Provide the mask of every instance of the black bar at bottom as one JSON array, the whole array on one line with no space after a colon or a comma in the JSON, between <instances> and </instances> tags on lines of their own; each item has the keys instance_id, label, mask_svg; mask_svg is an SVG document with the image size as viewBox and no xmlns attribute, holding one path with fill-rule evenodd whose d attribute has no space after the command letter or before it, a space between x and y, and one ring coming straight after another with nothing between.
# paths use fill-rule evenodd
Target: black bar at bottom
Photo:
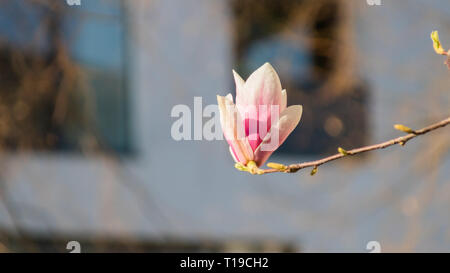
<instances>
[{"instance_id":1,"label":"black bar at bottom","mask_svg":"<svg viewBox=\"0 0 450 273\"><path fill-rule=\"evenodd\" d=\"M201 253L160 253L138 254L82 254L0 254L0 262L2 266L17 270L24 266L42 270L57 269L61 270L70 269L75 269L79 272L91 272L96 269L107 270L107 269L122 270L129 272L141 271L146 272L300 272L305 271L355 269L366 271L366 269L391 270L398 268L404 270L410 267L416 267L420 265L433 266L446 266L446 261L450 256L446 254L371 254L367 253L353 254L322 254L300 253Z\"/></svg>"}]
</instances>

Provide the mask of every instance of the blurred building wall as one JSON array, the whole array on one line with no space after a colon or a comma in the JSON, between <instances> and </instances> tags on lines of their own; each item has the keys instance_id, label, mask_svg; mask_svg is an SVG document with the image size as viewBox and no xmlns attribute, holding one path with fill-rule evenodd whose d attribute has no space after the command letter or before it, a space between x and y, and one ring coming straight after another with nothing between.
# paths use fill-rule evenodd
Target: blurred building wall
<instances>
[{"instance_id":1,"label":"blurred building wall","mask_svg":"<svg viewBox=\"0 0 450 273\"><path fill-rule=\"evenodd\" d=\"M118 159L105 156L82 157L77 155L35 153L11 154L5 162L7 179L2 189L8 197L8 208L0 202L0 224L4 227L40 234L55 234L122 235L160 239L170 236L185 238L215 238L258 237L291 240L307 251L366 251L366 242L378 240L385 251L448 251L450 246L449 183L450 158L447 153L439 153L449 147L447 131L436 132L408 143L405 148L395 147L385 151L374 152L360 160L349 158L320 167L317 175L311 177L308 171L291 174L253 176L235 171L225 141L174 141L169 134L174 118L169 117L172 106L183 103L193 108L193 96L202 96L204 106L216 103L216 94L224 95L232 89L232 59L229 11L225 1L190 0L182 1L128 1L131 14L130 31L133 40L130 71L133 136L137 155ZM449 77L442 60L432 50L429 34L433 29L439 29L443 42L450 39L448 28L450 7L446 1L385 1L381 7L369 7L362 1L353 1L354 29L359 67L371 85L371 142L377 142L400 135L391 126L395 123L421 127L448 115L448 95ZM312 159L299 156L273 156L275 162L294 162Z\"/></svg>"}]
</instances>

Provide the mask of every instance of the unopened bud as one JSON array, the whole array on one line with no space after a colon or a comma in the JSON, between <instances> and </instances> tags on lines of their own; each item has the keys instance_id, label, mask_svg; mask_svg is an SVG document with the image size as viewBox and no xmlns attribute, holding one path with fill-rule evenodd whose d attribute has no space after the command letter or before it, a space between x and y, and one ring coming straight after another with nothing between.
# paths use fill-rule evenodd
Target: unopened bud
<instances>
[{"instance_id":1,"label":"unopened bud","mask_svg":"<svg viewBox=\"0 0 450 273\"><path fill-rule=\"evenodd\" d=\"M340 154L344 155L348 155L348 152L344 149L340 147L337 148L339 149L337 149Z\"/></svg>"},{"instance_id":2,"label":"unopened bud","mask_svg":"<svg viewBox=\"0 0 450 273\"><path fill-rule=\"evenodd\" d=\"M271 168L279 170L283 170L283 171L287 169L287 166L284 165L279 163L269 162L271 163L267 163L267 165L270 169Z\"/></svg>"},{"instance_id":3,"label":"unopened bud","mask_svg":"<svg viewBox=\"0 0 450 273\"><path fill-rule=\"evenodd\" d=\"M247 171L247 169L242 163L238 162L236 163L235 164L235 168L241 171Z\"/></svg>"},{"instance_id":4,"label":"unopened bud","mask_svg":"<svg viewBox=\"0 0 450 273\"><path fill-rule=\"evenodd\" d=\"M415 133L414 130L413 130L410 128L401 124L395 124L394 127L396 130L402 131L406 133L413 134Z\"/></svg>"},{"instance_id":5,"label":"unopened bud","mask_svg":"<svg viewBox=\"0 0 450 273\"><path fill-rule=\"evenodd\" d=\"M438 31L433 31L430 36L433 42L433 47L436 53L442 55L447 55L447 53L443 48L440 42L439 38Z\"/></svg>"}]
</instances>

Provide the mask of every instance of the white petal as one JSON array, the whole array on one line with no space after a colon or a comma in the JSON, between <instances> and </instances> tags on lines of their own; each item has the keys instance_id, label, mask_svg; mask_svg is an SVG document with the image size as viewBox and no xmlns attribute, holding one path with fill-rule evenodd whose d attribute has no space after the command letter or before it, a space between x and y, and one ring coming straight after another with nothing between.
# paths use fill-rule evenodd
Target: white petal
<instances>
[{"instance_id":1,"label":"white petal","mask_svg":"<svg viewBox=\"0 0 450 273\"><path fill-rule=\"evenodd\" d=\"M252 105L268 105L266 106L275 105L280 105L281 101L281 84L278 75L274 69L269 63L266 63L252 73L248 79L245 83L245 95L247 104Z\"/></svg>"},{"instance_id":2,"label":"white petal","mask_svg":"<svg viewBox=\"0 0 450 273\"><path fill-rule=\"evenodd\" d=\"M245 90L244 88L245 82L235 70L232 70L235 82L236 88L236 105L240 114L242 119L245 119L245 108L247 104L247 101L245 95Z\"/></svg>"},{"instance_id":3,"label":"white petal","mask_svg":"<svg viewBox=\"0 0 450 273\"><path fill-rule=\"evenodd\" d=\"M225 98L233 103L233 98L231 93L230 93L226 95Z\"/></svg>"},{"instance_id":4,"label":"white petal","mask_svg":"<svg viewBox=\"0 0 450 273\"><path fill-rule=\"evenodd\" d=\"M243 92L243 87L244 89L245 82L235 70L232 70L235 82L237 94L239 94L242 89Z\"/></svg>"},{"instance_id":5,"label":"white petal","mask_svg":"<svg viewBox=\"0 0 450 273\"><path fill-rule=\"evenodd\" d=\"M226 139L230 146L232 146L236 154L237 159L242 163L245 164L250 160L253 160L253 152L248 142L248 140L245 136L245 130L241 119L236 107L231 100L221 96L217 96L218 103L220 115L220 119L223 132Z\"/></svg>"},{"instance_id":6,"label":"white petal","mask_svg":"<svg viewBox=\"0 0 450 273\"><path fill-rule=\"evenodd\" d=\"M280 105L280 113L281 113L286 109L287 105L287 96L286 89L283 89L281 93L282 97Z\"/></svg>"},{"instance_id":7,"label":"white petal","mask_svg":"<svg viewBox=\"0 0 450 273\"><path fill-rule=\"evenodd\" d=\"M231 146L229 146L229 150L231 155L232 155L232 159L233 158L235 162L239 162L238 161L235 156Z\"/></svg>"}]
</instances>

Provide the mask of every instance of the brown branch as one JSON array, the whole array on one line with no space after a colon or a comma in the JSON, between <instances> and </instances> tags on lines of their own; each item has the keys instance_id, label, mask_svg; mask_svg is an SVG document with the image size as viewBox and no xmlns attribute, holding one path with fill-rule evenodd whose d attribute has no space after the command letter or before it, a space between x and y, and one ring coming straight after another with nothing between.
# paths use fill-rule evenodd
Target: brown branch
<instances>
[{"instance_id":1,"label":"brown branch","mask_svg":"<svg viewBox=\"0 0 450 273\"><path fill-rule=\"evenodd\" d=\"M450 123L450 117L436 123L418 130L412 132L404 136L399 137L377 144L362 147L346 151L342 150L338 153L318 160L285 166L277 164L283 166L278 169L274 168L270 169L260 169L258 174L262 174L279 172L292 173L296 172L301 169L309 167L314 167L312 174L313 174L317 171L317 167L322 165L328 162L336 160L344 157L358 154L378 149L382 149L398 144L403 146L410 140L420 135L422 135L437 129L444 127Z\"/></svg>"}]
</instances>

